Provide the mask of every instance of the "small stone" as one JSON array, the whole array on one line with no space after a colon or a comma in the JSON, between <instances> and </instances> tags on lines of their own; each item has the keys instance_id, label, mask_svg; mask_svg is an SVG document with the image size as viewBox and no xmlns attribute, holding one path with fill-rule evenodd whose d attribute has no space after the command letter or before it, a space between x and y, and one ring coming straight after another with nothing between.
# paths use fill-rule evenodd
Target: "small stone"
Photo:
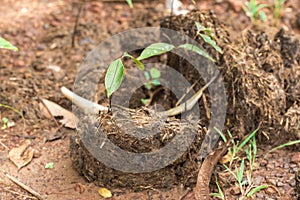
<instances>
[{"instance_id":1,"label":"small stone","mask_svg":"<svg viewBox=\"0 0 300 200\"><path fill-rule=\"evenodd\" d=\"M51 70L51 71L53 75L56 80L61 80L65 75L65 71L60 68L59 66L54 65L50 65L46 67L48 68L47 69Z\"/></svg>"},{"instance_id":2,"label":"small stone","mask_svg":"<svg viewBox=\"0 0 300 200\"><path fill-rule=\"evenodd\" d=\"M266 194L270 195L274 193L275 192L273 188L269 187L265 189Z\"/></svg>"},{"instance_id":3,"label":"small stone","mask_svg":"<svg viewBox=\"0 0 300 200\"><path fill-rule=\"evenodd\" d=\"M25 66L25 62L22 60L17 60L14 62L14 66L19 67L24 67Z\"/></svg>"},{"instance_id":4,"label":"small stone","mask_svg":"<svg viewBox=\"0 0 300 200\"><path fill-rule=\"evenodd\" d=\"M284 169L289 169L289 164L287 163L284 164Z\"/></svg>"},{"instance_id":5,"label":"small stone","mask_svg":"<svg viewBox=\"0 0 300 200\"><path fill-rule=\"evenodd\" d=\"M276 180L270 178L270 179L265 180L268 181L266 182L275 186L276 184Z\"/></svg>"},{"instance_id":6,"label":"small stone","mask_svg":"<svg viewBox=\"0 0 300 200\"><path fill-rule=\"evenodd\" d=\"M279 181L280 182L277 182L276 186L281 187L285 185L283 183Z\"/></svg>"},{"instance_id":7,"label":"small stone","mask_svg":"<svg viewBox=\"0 0 300 200\"><path fill-rule=\"evenodd\" d=\"M289 184L291 187L295 187L296 185L296 181L297 180L293 179L289 182Z\"/></svg>"},{"instance_id":8,"label":"small stone","mask_svg":"<svg viewBox=\"0 0 300 200\"><path fill-rule=\"evenodd\" d=\"M287 172L282 170L282 168L280 168L279 172L278 170L275 176L276 177L280 178L285 177L287 176Z\"/></svg>"}]
</instances>

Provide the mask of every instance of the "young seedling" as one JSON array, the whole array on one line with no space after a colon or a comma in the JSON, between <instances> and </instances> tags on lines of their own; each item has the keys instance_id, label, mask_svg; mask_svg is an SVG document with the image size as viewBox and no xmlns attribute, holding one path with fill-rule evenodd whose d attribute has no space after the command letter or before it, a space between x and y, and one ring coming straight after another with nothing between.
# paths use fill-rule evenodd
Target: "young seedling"
<instances>
[{"instance_id":1,"label":"young seedling","mask_svg":"<svg viewBox=\"0 0 300 200\"><path fill-rule=\"evenodd\" d=\"M147 71L144 72L144 75L147 81L144 85L147 90L152 90L150 89L154 86L159 86L160 84L159 77L160 79L161 74L160 70L159 70L155 68L151 68L149 72Z\"/></svg>"},{"instance_id":2,"label":"young seedling","mask_svg":"<svg viewBox=\"0 0 300 200\"><path fill-rule=\"evenodd\" d=\"M22 119L23 121L23 125L24 123L23 129L25 129L26 123L25 124L25 119L22 113L18 110L10 106L3 104L0 103L0 107L3 107L11 110L18 114ZM2 120L4 124L5 125L1 128L5 127L6 128L10 126L9 124L9 120L8 119L4 117Z\"/></svg>"},{"instance_id":3,"label":"young seedling","mask_svg":"<svg viewBox=\"0 0 300 200\"><path fill-rule=\"evenodd\" d=\"M215 197L220 199L225 200L225 198L224 193L223 193L221 188L218 182L217 176L215 176L216 181L215 182L217 186L218 192L219 193L211 193L210 196Z\"/></svg>"},{"instance_id":4,"label":"young seedling","mask_svg":"<svg viewBox=\"0 0 300 200\"><path fill-rule=\"evenodd\" d=\"M195 22L197 29L197 34L201 36L201 37L205 42L209 44L217 51L222 54L223 54L223 53L222 49L218 46L214 40L213 41L214 36L211 31L211 30L203 26L198 22Z\"/></svg>"},{"instance_id":5,"label":"young seedling","mask_svg":"<svg viewBox=\"0 0 300 200\"><path fill-rule=\"evenodd\" d=\"M240 143L239 141L235 141L230 131L227 131L227 133L232 144L232 147L229 147L228 150L228 154L229 166L231 166L234 160L238 159L237 155L239 152L248 142L250 140L253 138L258 130L259 129L256 129ZM215 128L215 129L219 134L224 142L227 142L227 138L226 137L219 129ZM256 146L255 149L256 151Z\"/></svg>"},{"instance_id":6,"label":"young seedling","mask_svg":"<svg viewBox=\"0 0 300 200\"><path fill-rule=\"evenodd\" d=\"M287 1L285 0L274 0L274 11L273 11L276 22L277 21L279 20L281 14L284 7L283 4Z\"/></svg>"},{"instance_id":7,"label":"young seedling","mask_svg":"<svg viewBox=\"0 0 300 200\"><path fill-rule=\"evenodd\" d=\"M125 51L122 56L113 61L109 66L105 75L105 85L106 93L108 98L120 87L125 71L124 65L122 61L123 58L126 57L130 58L137 66L142 72L145 68L141 61L145 59L163 54L170 51L175 48L191 51L204 57L214 62L216 61L205 51L194 45L190 44L186 44L180 45L176 47L170 44L166 43L154 43L147 47L142 51L141 55L136 58ZM206 90L210 85L214 81L218 78L218 74L215 74L208 82L189 99L185 102L177 106L165 111L157 112L158 115L163 116L175 116L184 112L188 111L194 107L203 94L204 90ZM95 114L100 112L106 111L110 109L83 98L77 95L66 88L62 86L61 91L64 96L73 102L87 114ZM158 72L152 72L152 76L157 79L158 75L157 76ZM158 84L158 80L156 80L151 82L154 84Z\"/></svg>"},{"instance_id":8,"label":"young seedling","mask_svg":"<svg viewBox=\"0 0 300 200\"><path fill-rule=\"evenodd\" d=\"M230 159L229 165L223 164L225 168L235 179L241 193L242 197L252 197L256 193L270 186L264 185L254 186L252 182L252 173L254 169L255 165L255 161L257 153L257 148L256 144L255 133L259 130L256 129L239 144L239 141L235 142L233 139L232 134L228 131L229 138L233 146L228 149L228 152ZM245 153L247 159L242 158L241 161L234 162L236 166L234 170L230 169L234 160L239 160L237 154L242 148L246 147ZM215 128L220 135L224 142L228 141L223 133L219 130ZM248 163L248 165L245 164Z\"/></svg>"},{"instance_id":9,"label":"young seedling","mask_svg":"<svg viewBox=\"0 0 300 200\"><path fill-rule=\"evenodd\" d=\"M244 8L243 9L248 17L250 18L252 23L254 23L256 20L261 19L263 21L267 21L267 17L264 11L261 10L263 9L270 6L266 5L268 4L257 4L256 0L249 0L251 1L246 1L242 8Z\"/></svg>"},{"instance_id":10,"label":"young seedling","mask_svg":"<svg viewBox=\"0 0 300 200\"><path fill-rule=\"evenodd\" d=\"M5 117L2 118L3 125L1 129L3 130L7 128L8 128L8 124L9 120Z\"/></svg>"}]
</instances>

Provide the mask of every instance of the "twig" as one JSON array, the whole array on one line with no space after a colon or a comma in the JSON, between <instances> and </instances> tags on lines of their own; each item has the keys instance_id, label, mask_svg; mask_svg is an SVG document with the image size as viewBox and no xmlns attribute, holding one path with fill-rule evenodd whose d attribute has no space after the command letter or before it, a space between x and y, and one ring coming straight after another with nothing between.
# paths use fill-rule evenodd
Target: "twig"
<instances>
[{"instance_id":1,"label":"twig","mask_svg":"<svg viewBox=\"0 0 300 200\"><path fill-rule=\"evenodd\" d=\"M79 19L82 9L82 4L79 4L78 12L76 16L76 19L73 31L72 38L72 48L76 47L75 46L75 36L77 31L77 27L78 25Z\"/></svg>"},{"instance_id":2,"label":"twig","mask_svg":"<svg viewBox=\"0 0 300 200\"><path fill-rule=\"evenodd\" d=\"M1 140L0 139L0 143L5 149L10 150Z\"/></svg>"},{"instance_id":3,"label":"twig","mask_svg":"<svg viewBox=\"0 0 300 200\"><path fill-rule=\"evenodd\" d=\"M209 185L211 177L212 174L215 166L218 162L221 157L225 154L228 148L228 145L230 140L229 139L223 148L215 150L212 154L208 155L202 164L202 165L198 173L197 182L194 191L196 200L208 200L210 199L209 192Z\"/></svg>"},{"instance_id":4,"label":"twig","mask_svg":"<svg viewBox=\"0 0 300 200\"><path fill-rule=\"evenodd\" d=\"M183 94L181 98L177 101L175 105L178 106L187 95L194 87L196 85L196 81L194 84L193 82L193 85L189 87L187 91L186 90L185 94Z\"/></svg>"},{"instance_id":5,"label":"twig","mask_svg":"<svg viewBox=\"0 0 300 200\"><path fill-rule=\"evenodd\" d=\"M13 191L6 188L3 188L4 190L13 194L21 196L27 199L28 198L32 199L36 199L36 197L34 197L26 195Z\"/></svg>"},{"instance_id":6,"label":"twig","mask_svg":"<svg viewBox=\"0 0 300 200\"><path fill-rule=\"evenodd\" d=\"M47 197L43 196L37 192L32 189L28 186L21 182L17 179L9 174L3 169L2 170L2 171L6 177L10 179L13 182L25 190L30 193L34 196L40 200L45 200L46 198Z\"/></svg>"},{"instance_id":7,"label":"twig","mask_svg":"<svg viewBox=\"0 0 300 200\"><path fill-rule=\"evenodd\" d=\"M204 107L206 114L207 119L211 119L211 115L208 104L207 103L207 99L205 94L203 94L202 98Z\"/></svg>"},{"instance_id":8,"label":"twig","mask_svg":"<svg viewBox=\"0 0 300 200\"><path fill-rule=\"evenodd\" d=\"M165 88L161 87L157 89L153 92L151 93L150 94L150 95L148 103L147 102L146 106L152 105L151 104L153 100L153 99L157 93L158 93Z\"/></svg>"}]
</instances>

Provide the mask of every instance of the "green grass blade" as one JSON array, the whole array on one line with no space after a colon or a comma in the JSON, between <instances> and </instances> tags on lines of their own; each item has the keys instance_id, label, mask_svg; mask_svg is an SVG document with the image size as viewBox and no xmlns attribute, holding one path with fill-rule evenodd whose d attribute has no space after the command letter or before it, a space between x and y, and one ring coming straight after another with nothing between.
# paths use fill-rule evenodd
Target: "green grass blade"
<instances>
[{"instance_id":1,"label":"green grass blade","mask_svg":"<svg viewBox=\"0 0 300 200\"><path fill-rule=\"evenodd\" d=\"M281 145L270 150L269 153L274 151L278 149L279 149L292 145L299 143L300 143L300 140L294 140L296 141L291 141Z\"/></svg>"},{"instance_id":2,"label":"green grass blade","mask_svg":"<svg viewBox=\"0 0 300 200\"><path fill-rule=\"evenodd\" d=\"M226 143L227 141L226 136L222 133L223 132L218 129L219 128L214 127L214 128L221 137L224 142Z\"/></svg>"},{"instance_id":3,"label":"green grass blade","mask_svg":"<svg viewBox=\"0 0 300 200\"><path fill-rule=\"evenodd\" d=\"M254 137L254 136L258 130L257 128L256 130L255 130L243 141L242 142L238 147L237 149L237 153L241 148L243 148L248 141L253 137Z\"/></svg>"},{"instance_id":4,"label":"green grass blade","mask_svg":"<svg viewBox=\"0 0 300 200\"><path fill-rule=\"evenodd\" d=\"M133 8L133 5L132 0L126 0L126 1L130 8Z\"/></svg>"},{"instance_id":5,"label":"green grass blade","mask_svg":"<svg viewBox=\"0 0 300 200\"><path fill-rule=\"evenodd\" d=\"M261 185L259 186L258 186L251 190L246 196L248 197L252 197L253 195L261 190L265 189L269 187L268 185Z\"/></svg>"}]
</instances>

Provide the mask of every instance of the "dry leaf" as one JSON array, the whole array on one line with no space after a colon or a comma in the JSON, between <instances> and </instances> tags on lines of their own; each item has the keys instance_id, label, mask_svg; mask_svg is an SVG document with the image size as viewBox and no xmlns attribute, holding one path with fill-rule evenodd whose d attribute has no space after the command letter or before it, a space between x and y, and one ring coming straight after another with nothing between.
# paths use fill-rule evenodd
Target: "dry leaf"
<instances>
[{"instance_id":1,"label":"dry leaf","mask_svg":"<svg viewBox=\"0 0 300 200\"><path fill-rule=\"evenodd\" d=\"M106 188L100 188L98 191L99 194L104 198L108 198L112 197L112 195L111 191Z\"/></svg>"},{"instance_id":2,"label":"dry leaf","mask_svg":"<svg viewBox=\"0 0 300 200\"><path fill-rule=\"evenodd\" d=\"M221 158L220 162L221 164L225 164L229 162L230 162L230 161L232 158L231 154L229 152Z\"/></svg>"},{"instance_id":3,"label":"dry leaf","mask_svg":"<svg viewBox=\"0 0 300 200\"><path fill-rule=\"evenodd\" d=\"M29 163L30 163L33 157L34 151L34 149L30 148L30 144L31 144L30 140L25 140L24 144L23 144L19 147L14 148L10 150L9 155L9 159L20 169L25 166Z\"/></svg>"},{"instance_id":4,"label":"dry leaf","mask_svg":"<svg viewBox=\"0 0 300 200\"><path fill-rule=\"evenodd\" d=\"M66 127L74 129L76 128L76 124L77 124L79 120L78 119L73 113L63 108L57 104L51 101L44 99L41 100L44 102L39 104L40 110L43 115L48 118L52 118L51 117L49 114L49 113L50 112L52 116L57 117L61 116L64 118L58 121L63 124ZM44 107L46 106L47 108ZM49 112L47 111L49 110Z\"/></svg>"}]
</instances>

